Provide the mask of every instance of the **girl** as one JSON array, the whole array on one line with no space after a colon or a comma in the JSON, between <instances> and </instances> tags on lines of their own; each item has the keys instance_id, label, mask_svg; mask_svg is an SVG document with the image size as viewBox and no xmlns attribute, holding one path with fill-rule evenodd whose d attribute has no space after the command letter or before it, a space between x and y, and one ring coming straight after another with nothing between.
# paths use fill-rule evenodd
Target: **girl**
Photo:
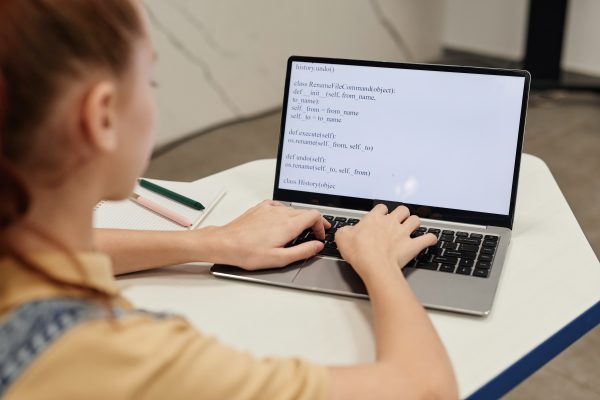
<instances>
[{"instance_id":1,"label":"girl","mask_svg":"<svg viewBox=\"0 0 600 400\"><path fill-rule=\"evenodd\" d=\"M259 359L227 347L193 329L184 319L173 316L137 311L120 295L112 274L177 263L201 261L239 265L249 269L280 266L314 255L323 248L317 240L286 249L284 244L310 226L321 239L328 224L318 213L295 210L267 200L224 227L209 227L188 233L92 231L92 212L97 201L127 198L148 162L152 146L155 108L150 87L154 57L143 10L138 0L0 0L0 396L9 399L153 398L160 399L316 399L457 398L457 390L449 360L424 310L408 287L399 267L437 240L430 234L411 240L410 233L419 226L419 219L402 206L388 214L386 207L378 204L357 226L340 229L335 236L342 254L360 274L369 290L375 321L377 356L373 363L344 367L324 367L299 359Z\"/></svg>"}]
</instances>

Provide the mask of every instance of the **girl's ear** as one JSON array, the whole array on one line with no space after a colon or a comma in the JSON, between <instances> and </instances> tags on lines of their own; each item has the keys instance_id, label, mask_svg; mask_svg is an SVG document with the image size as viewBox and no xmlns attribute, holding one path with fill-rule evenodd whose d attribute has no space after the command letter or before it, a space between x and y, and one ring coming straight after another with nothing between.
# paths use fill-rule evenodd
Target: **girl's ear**
<instances>
[{"instance_id":1,"label":"girl's ear","mask_svg":"<svg viewBox=\"0 0 600 400\"><path fill-rule=\"evenodd\" d=\"M103 153L113 153L117 147L118 142L117 125L117 89L114 83L107 80L96 83L84 99L82 110L82 132L84 139L93 150Z\"/></svg>"}]
</instances>

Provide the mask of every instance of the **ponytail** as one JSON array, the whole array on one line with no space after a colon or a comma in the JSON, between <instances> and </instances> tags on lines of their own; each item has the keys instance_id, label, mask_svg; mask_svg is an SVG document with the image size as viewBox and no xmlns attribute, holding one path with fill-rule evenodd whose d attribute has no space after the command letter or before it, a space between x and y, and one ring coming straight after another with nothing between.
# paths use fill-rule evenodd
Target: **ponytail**
<instances>
[{"instance_id":1,"label":"ponytail","mask_svg":"<svg viewBox=\"0 0 600 400\"><path fill-rule=\"evenodd\" d=\"M4 144L6 125L6 118L9 105L7 100L5 79L0 69L0 257L7 256L14 258L22 266L49 282L62 287L80 290L109 307L110 303L110 295L106 293L82 284L77 284L65 282L51 275L26 255L19 247L17 243L12 243L7 233L9 228L19 223L30 232L41 238L69 257L73 265L83 273L83 268L73 252L57 240L24 220L31 206L31 197L24 181L20 176L17 170L4 152Z\"/></svg>"},{"instance_id":2,"label":"ponytail","mask_svg":"<svg viewBox=\"0 0 600 400\"><path fill-rule=\"evenodd\" d=\"M62 281L28 257L26 251L10 232L24 230L68 257L85 279L85 272L74 252L42 228L27 220L27 215L35 201L28 190L25 179L20 176L17 166L28 157L35 145L37 133L43 132L42 126L49 116L52 103L61 96L64 82L85 75L91 67L106 68L117 76L124 73L132 57L133 40L143 36L143 24L133 3L125 0L0 0L0 257L11 257L18 261L21 266L54 285L81 291L89 297L110 305L111 294L90 287L86 285Z\"/></svg>"},{"instance_id":3,"label":"ponytail","mask_svg":"<svg viewBox=\"0 0 600 400\"><path fill-rule=\"evenodd\" d=\"M25 184L4 153L4 136L6 116L9 114L5 80L2 71L0 71L0 232L4 232L9 226L15 223L27 213L30 207L31 199Z\"/></svg>"}]
</instances>

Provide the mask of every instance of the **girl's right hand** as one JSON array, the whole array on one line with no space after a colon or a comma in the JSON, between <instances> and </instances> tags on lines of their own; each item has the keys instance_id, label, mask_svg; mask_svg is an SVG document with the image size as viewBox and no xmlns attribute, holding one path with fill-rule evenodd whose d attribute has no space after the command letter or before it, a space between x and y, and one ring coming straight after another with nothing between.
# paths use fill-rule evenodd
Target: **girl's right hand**
<instances>
[{"instance_id":1,"label":"girl's right hand","mask_svg":"<svg viewBox=\"0 0 600 400\"><path fill-rule=\"evenodd\" d=\"M344 227L337 230L335 238L340 252L344 259L350 263L364 281L370 280L373 276L380 275L387 276L392 270L397 272L424 249L435 244L438 240L434 234L427 234L411 239L410 234L420 226L420 218L415 215L411 216L408 208L401 205L389 214L386 205L378 204L367 214L361 220L357 225Z\"/></svg>"}]
</instances>

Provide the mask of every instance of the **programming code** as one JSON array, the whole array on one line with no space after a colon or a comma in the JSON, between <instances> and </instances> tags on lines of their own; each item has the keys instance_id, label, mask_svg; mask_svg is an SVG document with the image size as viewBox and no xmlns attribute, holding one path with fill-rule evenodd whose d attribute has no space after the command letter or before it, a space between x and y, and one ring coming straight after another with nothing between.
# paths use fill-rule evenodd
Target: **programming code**
<instances>
[{"instance_id":1,"label":"programming code","mask_svg":"<svg viewBox=\"0 0 600 400\"><path fill-rule=\"evenodd\" d=\"M279 187L283 189L374 199L507 215L509 211L525 78L509 76L298 62L293 62L289 82Z\"/></svg>"}]
</instances>

